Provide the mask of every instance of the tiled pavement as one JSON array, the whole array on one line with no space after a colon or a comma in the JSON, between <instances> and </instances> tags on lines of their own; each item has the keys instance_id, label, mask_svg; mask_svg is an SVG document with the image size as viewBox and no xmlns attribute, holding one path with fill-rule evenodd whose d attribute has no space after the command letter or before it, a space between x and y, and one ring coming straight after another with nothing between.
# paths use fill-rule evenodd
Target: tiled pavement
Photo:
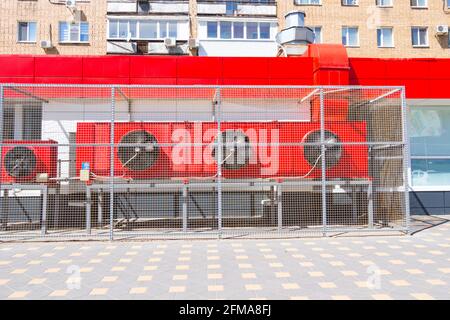
<instances>
[{"instance_id":1,"label":"tiled pavement","mask_svg":"<svg viewBox=\"0 0 450 320\"><path fill-rule=\"evenodd\" d=\"M410 236L387 236L268 240L212 240L107 242L0 243L0 299L252 299L446 299L450 299L450 221Z\"/></svg>"}]
</instances>

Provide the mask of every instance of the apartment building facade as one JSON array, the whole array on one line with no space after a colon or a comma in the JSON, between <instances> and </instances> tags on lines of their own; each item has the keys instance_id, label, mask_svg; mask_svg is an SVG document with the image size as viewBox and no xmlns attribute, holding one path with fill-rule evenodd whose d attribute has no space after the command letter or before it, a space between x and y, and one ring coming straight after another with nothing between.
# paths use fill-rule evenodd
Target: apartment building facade
<instances>
[{"instance_id":1,"label":"apartment building facade","mask_svg":"<svg viewBox=\"0 0 450 320\"><path fill-rule=\"evenodd\" d=\"M83 54L94 55L117 54L191 55L210 56L273 56L277 54L276 34L285 27L285 14L294 11L305 11L305 24L315 32L317 43L344 43L350 57L450 57L448 25L450 25L450 0L232 0L37 0L3 0L0 4L0 25L3 31L0 37L0 54Z\"/></svg>"},{"instance_id":2,"label":"apartment building facade","mask_svg":"<svg viewBox=\"0 0 450 320\"><path fill-rule=\"evenodd\" d=\"M106 54L106 0L77 0L73 7L64 0L1 0L0 5L0 27L2 31L0 35L0 54L31 54L36 55L45 54L76 55L99 55Z\"/></svg>"},{"instance_id":3,"label":"apartment building facade","mask_svg":"<svg viewBox=\"0 0 450 320\"><path fill-rule=\"evenodd\" d=\"M448 30L450 23L450 0L288 0L277 2L278 15L280 30L284 27L285 22L284 15L291 11L304 11L306 15L305 24L313 29L316 33L316 43L343 43L347 48L348 55L352 57L409 58L431 57L440 58L450 58L450 40Z\"/></svg>"}]
</instances>

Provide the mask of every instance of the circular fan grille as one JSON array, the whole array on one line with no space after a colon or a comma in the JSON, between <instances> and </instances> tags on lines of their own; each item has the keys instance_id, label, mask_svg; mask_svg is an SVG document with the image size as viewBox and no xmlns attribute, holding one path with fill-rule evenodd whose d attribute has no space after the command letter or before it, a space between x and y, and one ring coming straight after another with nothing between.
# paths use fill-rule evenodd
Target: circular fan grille
<instances>
[{"instance_id":1,"label":"circular fan grille","mask_svg":"<svg viewBox=\"0 0 450 320\"><path fill-rule=\"evenodd\" d=\"M159 154L159 147L156 138L151 134L143 130L135 130L137 131L132 131L123 136L119 143L120 144L135 144L128 146L118 146L118 156L123 166L131 170L141 171L149 168L157 161Z\"/></svg>"},{"instance_id":2,"label":"circular fan grille","mask_svg":"<svg viewBox=\"0 0 450 320\"><path fill-rule=\"evenodd\" d=\"M26 147L18 146L9 150L6 154L4 158L4 166L6 171L11 177L18 178L25 178L31 176L35 170L37 161L36 157L33 151Z\"/></svg>"},{"instance_id":3,"label":"circular fan grille","mask_svg":"<svg viewBox=\"0 0 450 320\"><path fill-rule=\"evenodd\" d=\"M251 150L250 141L247 135L245 135L242 131L234 130L226 130L221 133L222 139L222 156L219 162L222 164L223 168L228 169L234 170L239 169L245 166L249 163L251 154ZM213 157L217 159L218 155L217 144L213 151ZM217 137L215 143L219 143Z\"/></svg>"},{"instance_id":4,"label":"circular fan grille","mask_svg":"<svg viewBox=\"0 0 450 320\"><path fill-rule=\"evenodd\" d=\"M329 143L332 145L325 146L325 164L326 168L332 167L338 163L341 158L342 154L342 146L339 137L330 131L324 130L324 140L325 144ZM305 158L310 165L320 168L322 167L322 161L318 160L321 155L321 145L305 145L304 148L304 154ZM320 143L321 134L320 130L309 132L304 139L304 143Z\"/></svg>"}]
</instances>

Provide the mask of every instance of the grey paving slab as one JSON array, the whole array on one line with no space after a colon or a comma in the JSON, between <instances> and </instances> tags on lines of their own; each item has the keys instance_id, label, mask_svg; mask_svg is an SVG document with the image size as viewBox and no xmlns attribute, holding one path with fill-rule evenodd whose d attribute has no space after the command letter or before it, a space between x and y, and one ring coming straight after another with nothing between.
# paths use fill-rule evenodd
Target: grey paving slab
<instances>
[{"instance_id":1,"label":"grey paving slab","mask_svg":"<svg viewBox=\"0 0 450 320\"><path fill-rule=\"evenodd\" d=\"M427 229L410 236L387 236L251 240L188 240L105 242L46 242L34 243L6 242L0 244L0 299L334 299L450 299L450 221Z\"/></svg>"}]
</instances>

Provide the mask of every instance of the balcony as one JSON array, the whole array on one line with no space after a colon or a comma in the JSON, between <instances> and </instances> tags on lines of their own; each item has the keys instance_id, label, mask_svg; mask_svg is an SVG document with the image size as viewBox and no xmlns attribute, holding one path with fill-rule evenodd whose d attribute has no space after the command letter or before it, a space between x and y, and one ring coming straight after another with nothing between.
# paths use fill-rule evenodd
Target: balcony
<instances>
[{"instance_id":1,"label":"balcony","mask_svg":"<svg viewBox=\"0 0 450 320\"><path fill-rule=\"evenodd\" d=\"M152 0L148 1L126 0L107 0L107 12L115 14L187 14L189 11L189 0Z\"/></svg>"},{"instance_id":2,"label":"balcony","mask_svg":"<svg viewBox=\"0 0 450 320\"><path fill-rule=\"evenodd\" d=\"M197 0L197 10L199 15L215 15L238 16L271 16L276 17L276 0Z\"/></svg>"}]
</instances>

